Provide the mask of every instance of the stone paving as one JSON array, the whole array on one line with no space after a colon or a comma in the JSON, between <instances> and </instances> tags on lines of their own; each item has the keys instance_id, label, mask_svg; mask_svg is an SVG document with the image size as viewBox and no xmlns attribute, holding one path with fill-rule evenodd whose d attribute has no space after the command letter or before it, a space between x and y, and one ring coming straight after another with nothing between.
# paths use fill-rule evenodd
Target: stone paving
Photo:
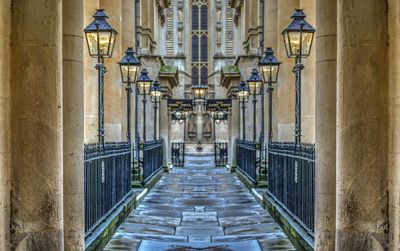
<instances>
[{"instance_id":1,"label":"stone paving","mask_svg":"<svg viewBox=\"0 0 400 251\"><path fill-rule=\"evenodd\" d=\"M131 214L117 231L104 250L131 250L148 251L177 250L181 251L192 250L234 251L281 250L295 250L281 228L277 225L269 214L261 207L235 175L229 172L224 168L206 167L188 168L175 168L172 172L165 175L146 197L136 210Z\"/></svg>"}]
</instances>

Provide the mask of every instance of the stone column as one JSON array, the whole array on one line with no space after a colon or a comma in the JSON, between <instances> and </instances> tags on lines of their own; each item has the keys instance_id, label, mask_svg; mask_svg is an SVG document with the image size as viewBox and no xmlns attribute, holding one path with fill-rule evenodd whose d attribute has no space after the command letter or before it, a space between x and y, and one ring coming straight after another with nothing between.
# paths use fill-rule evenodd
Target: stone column
<instances>
[{"instance_id":1,"label":"stone column","mask_svg":"<svg viewBox=\"0 0 400 251\"><path fill-rule=\"evenodd\" d=\"M135 40L135 0L122 0L122 31L120 34L120 39L122 40L121 59L125 52L125 50L129 47L135 48L134 38ZM127 85L122 83L121 98L121 137L123 141L126 140L127 126L127 97L125 87ZM134 117L135 105L135 97L134 93L136 86L135 84L132 84L133 91L131 97L131 121L132 119L131 128L132 141L134 141L135 129Z\"/></svg>"},{"instance_id":2,"label":"stone column","mask_svg":"<svg viewBox=\"0 0 400 251\"><path fill-rule=\"evenodd\" d=\"M84 250L84 245L84 162L83 158L84 132L84 98L83 75L83 34L82 30L83 24L83 0L69 0L63 2L63 107L63 126L64 164L63 168L64 172L64 250Z\"/></svg>"},{"instance_id":3,"label":"stone column","mask_svg":"<svg viewBox=\"0 0 400 251\"><path fill-rule=\"evenodd\" d=\"M335 250L335 229L336 179L336 70L337 12L336 0L316 1L316 25L318 28L315 35L316 67L316 100L315 128L316 138L316 166L315 170L316 174L315 223L315 250Z\"/></svg>"},{"instance_id":4,"label":"stone column","mask_svg":"<svg viewBox=\"0 0 400 251\"><path fill-rule=\"evenodd\" d=\"M125 121L126 113L123 116L121 112L122 95L126 95L123 87L119 65L117 64L123 56L122 43L123 34L122 36L121 8L121 0L100 0L100 7L104 9L109 17L109 21L113 28L119 33L116 38L114 50L112 58L105 58L105 65L107 69L107 73L105 75L105 87L104 91L105 97L105 140L108 141L125 141L126 139L125 135L121 135L121 127L122 121Z\"/></svg>"},{"instance_id":5,"label":"stone column","mask_svg":"<svg viewBox=\"0 0 400 251\"><path fill-rule=\"evenodd\" d=\"M169 130L169 125L170 121L169 119L167 103L167 99L162 99L160 104L159 105L159 130L160 133L159 138L165 139L164 140L164 145L165 143L164 151L165 149L164 156L164 165L168 164L170 156L169 147L170 147Z\"/></svg>"},{"instance_id":6,"label":"stone column","mask_svg":"<svg viewBox=\"0 0 400 251\"><path fill-rule=\"evenodd\" d=\"M283 141L294 141L295 101L295 79L292 70L295 64L294 59L287 57L284 44L283 38L280 33L290 24L292 15L295 9L299 7L299 0L278 0L278 12L277 31L276 36L278 36L277 52L276 55L282 63L280 67L279 79L274 92L275 100L278 101L274 103L274 112L276 115L275 120L277 124L277 134L274 135L274 140Z\"/></svg>"},{"instance_id":7,"label":"stone column","mask_svg":"<svg viewBox=\"0 0 400 251\"><path fill-rule=\"evenodd\" d=\"M97 59L90 57L86 43L84 40L83 56L84 54L84 130L84 139L85 143L93 143L98 141L98 76L95 67ZM99 8L99 0L84 0L84 26L88 25L92 21L95 10Z\"/></svg>"},{"instance_id":8,"label":"stone column","mask_svg":"<svg viewBox=\"0 0 400 251\"><path fill-rule=\"evenodd\" d=\"M338 1L338 44L337 115L337 155L336 246L336 250L386 250L388 225L387 217L388 203L387 180L388 111L387 106L388 102L387 69L387 12L386 1L375 0Z\"/></svg>"},{"instance_id":9,"label":"stone column","mask_svg":"<svg viewBox=\"0 0 400 251\"><path fill-rule=\"evenodd\" d=\"M12 204L11 237L13 250L63 250L63 131L62 118L63 114L62 81L62 1L36 0L13 1L12 35L13 56L12 65L14 70L12 76L12 97L13 103L11 115L12 119L12 138L11 136L13 181L12 188Z\"/></svg>"},{"instance_id":10,"label":"stone column","mask_svg":"<svg viewBox=\"0 0 400 251\"><path fill-rule=\"evenodd\" d=\"M309 143L315 143L315 113L316 77L316 71L315 67L316 61L316 50L315 45L312 45L311 52L309 57L302 60L305 67L302 74L302 101L301 108L302 138L302 142ZM314 0L300 0L300 8L304 9L304 11L307 17L306 18L307 22L311 24L318 32L318 27L316 24L316 9L315 11L316 2L321 2Z\"/></svg>"},{"instance_id":11,"label":"stone column","mask_svg":"<svg viewBox=\"0 0 400 251\"><path fill-rule=\"evenodd\" d=\"M10 88L11 74L10 67L11 60L10 53L11 15L11 0L4 1L1 1L0 6L0 85L0 250L10 250L10 228L9 224L10 220L10 194L11 176L10 172L11 144L10 146L11 138L10 109L11 109Z\"/></svg>"},{"instance_id":12,"label":"stone column","mask_svg":"<svg viewBox=\"0 0 400 251\"><path fill-rule=\"evenodd\" d=\"M241 115L240 117L241 112L241 108L238 99L232 99L232 110L230 118L230 134L231 132L230 138L231 142L230 143L231 150L230 157L231 164L235 164L234 161L236 161L234 157L235 155L235 142L237 139L241 139L240 131L241 123Z\"/></svg>"},{"instance_id":13,"label":"stone column","mask_svg":"<svg viewBox=\"0 0 400 251\"><path fill-rule=\"evenodd\" d=\"M389 201L389 220L390 224L389 237L390 250L400 250L400 173L399 169L400 163L400 125L399 121L400 103L400 68L398 62L400 58L400 24L398 21L400 18L399 11L400 5L399 1L393 0L388 0L389 8L388 28L389 40L389 74L388 78L389 82L389 161L388 179Z\"/></svg>"}]
</instances>

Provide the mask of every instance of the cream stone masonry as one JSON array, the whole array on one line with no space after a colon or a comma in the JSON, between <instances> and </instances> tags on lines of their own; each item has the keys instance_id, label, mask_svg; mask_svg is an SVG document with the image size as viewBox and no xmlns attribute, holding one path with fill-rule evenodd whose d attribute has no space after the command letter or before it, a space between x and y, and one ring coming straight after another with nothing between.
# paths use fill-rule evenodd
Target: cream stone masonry
<instances>
[{"instance_id":1,"label":"cream stone masonry","mask_svg":"<svg viewBox=\"0 0 400 251\"><path fill-rule=\"evenodd\" d=\"M126 139L125 135L121 135L122 121L125 121L125 113L123 117L121 110L122 95L126 95L123 87L119 65L117 63L121 59L126 48L122 48L123 33L122 30L122 20L121 16L122 12L122 0L100 0L100 7L105 9L106 13L109 17L109 21L112 27L119 33L116 38L113 55L112 58L105 58L105 65L107 69L104 79L104 95L105 141L112 142L125 141Z\"/></svg>"},{"instance_id":2,"label":"cream stone masonry","mask_svg":"<svg viewBox=\"0 0 400 251\"><path fill-rule=\"evenodd\" d=\"M10 249L10 231L9 227L11 206L10 203L11 177L11 161L11 123L10 119L11 99L10 85L11 77L11 69L10 65L11 61L10 49L11 23L11 0L0 1L0 250L6 250Z\"/></svg>"},{"instance_id":3,"label":"cream stone masonry","mask_svg":"<svg viewBox=\"0 0 400 251\"><path fill-rule=\"evenodd\" d=\"M84 42L83 54L84 56L84 143L93 143L98 141L98 76L95 67L97 60L89 56L87 45L85 40ZM99 0L84 0L84 25L88 25L92 21L95 10L99 8Z\"/></svg>"},{"instance_id":4,"label":"cream stone masonry","mask_svg":"<svg viewBox=\"0 0 400 251\"><path fill-rule=\"evenodd\" d=\"M336 250L383 250L387 248L388 237L387 233L389 225L387 216L388 194L387 188L388 146L388 137L387 133L388 121L387 48L387 7L385 1L377 0L338 1L338 30L337 115L337 189L336 210Z\"/></svg>"},{"instance_id":5,"label":"cream stone masonry","mask_svg":"<svg viewBox=\"0 0 400 251\"><path fill-rule=\"evenodd\" d=\"M316 142L315 193L315 250L331 251L335 250L336 191L336 74L337 70L336 59L337 51L336 47L337 39L337 24L336 20L337 10L337 0L327 0L325 1L316 1L316 25L318 28L316 32L315 39L316 73L316 103L315 126Z\"/></svg>"},{"instance_id":6,"label":"cream stone masonry","mask_svg":"<svg viewBox=\"0 0 400 251\"><path fill-rule=\"evenodd\" d=\"M400 59L400 25L399 21L400 17L400 3L396 0L388 0L388 6L389 10L388 15L389 52L388 53L389 71L388 75L389 87L389 145L388 153L389 161L388 179L389 201L388 209L390 226L389 233L389 250L400 250L400 173L399 169L400 163L400 119L399 115L400 109L400 68L398 63Z\"/></svg>"},{"instance_id":7,"label":"cream stone masonry","mask_svg":"<svg viewBox=\"0 0 400 251\"><path fill-rule=\"evenodd\" d=\"M39 0L35 1L27 0L13 1L12 36L12 105L12 165L13 178L12 191L12 218L11 222L12 250L48 250L51 246L52 250L63 250L63 125L62 70L62 1Z\"/></svg>"},{"instance_id":8,"label":"cream stone masonry","mask_svg":"<svg viewBox=\"0 0 400 251\"><path fill-rule=\"evenodd\" d=\"M299 0L278 0L278 14L277 31L276 36L278 36L277 42L278 42L276 53L277 58L282 62L280 69L279 78L274 94L276 103L274 103L275 107L276 119L274 120L277 125L277 133L274 137L275 141L287 142L294 141L295 102L295 78L292 70L295 64L294 58L288 58L286 54L283 38L280 33L289 25L291 21L290 17L291 17L295 9L299 7Z\"/></svg>"},{"instance_id":9,"label":"cream stone masonry","mask_svg":"<svg viewBox=\"0 0 400 251\"><path fill-rule=\"evenodd\" d=\"M121 57L117 60L120 60L125 54L126 49L129 47L135 48L135 11L135 0L122 0L122 10L121 15L122 25L122 29L119 37L122 41L121 46ZM121 82L121 139L126 141L127 129L127 103L126 84ZM135 83L131 83L133 91L131 95L131 119L133 123L131 123L131 131L132 139L134 139L135 125L134 121L135 101L135 97L134 93L136 88Z\"/></svg>"},{"instance_id":10,"label":"cream stone masonry","mask_svg":"<svg viewBox=\"0 0 400 251\"><path fill-rule=\"evenodd\" d=\"M84 158L83 154L84 150L84 98L83 65L83 48L84 43L82 29L83 25L83 0L69 0L63 2L62 10L63 10L63 98L63 171L64 203L63 207L64 215L64 250L78 251L84 249L84 226L85 222L84 215Z\"/></svg>"},{"instance_id":11,"label":"cream stone masonry","mask_svg":"<svg viewBox=\"0 0 400 251\"><path fill-rule=\"evenodd\" d=\"M311 52L309 57L302 60L305 68L302 72L302 90L301 109L302 137L302 141L306 143L315 143L315 116L316 78L316 71L315 67L316 61L316 52L315 39L312 45ZM300 8L303 9L307 17L306 18L307 22L311 24L318 32L319 28L316 24L316 11L315 7L318 0L300 0Z\"/></svg>"}]
</instances>

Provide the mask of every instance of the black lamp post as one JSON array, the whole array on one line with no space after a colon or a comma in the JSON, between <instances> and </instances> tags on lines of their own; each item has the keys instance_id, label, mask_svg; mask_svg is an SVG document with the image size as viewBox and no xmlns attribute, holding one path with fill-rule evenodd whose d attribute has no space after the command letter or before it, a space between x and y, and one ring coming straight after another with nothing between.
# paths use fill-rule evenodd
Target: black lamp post
<instances>
[{"instance_id":1,"label":"black lamp post","mask_svg":"<svg viewBox=\"0 0 400 251\"><path fill-rule=\"evenodd\" d=\"M293 68L296 78L296 104L295 111L296 109L295 120L296 125L295 128L295 139L296 145L301 143L301 138L302 134L301 129L301 72L304 68L304 65L302 63L302 58L307 58L310 54L315 31L315 29L308 23L304 20L306 16L302 9L296 9L294 13L291 18L294 20L291 23L282 33L284 40L286 52L289 58L295 58L295 67Z\"/></svg>"},{"instance_id":2,"label":"black lamp post","mask_svg":"<svg viewBox=\"0 0 400 251\"><path fill-rule=\"evenodd\" d=\"M246 140L245 126L245 112L246 104L249 100L249 89L246 82L245 81L241 81L237 95L239 101L241 105L242 111L242 120L243 134L242 139L245 140Z\"/></svg>"},{"instance_id":3,"label":"black lamp post","mask_svg":"<svg viewBox=\"0 0 400 251\"><path fill-rule=\"evenodd\" d=\"M264 83L268 83L268 87L267 91L269 95L269 115L268 142L271 142L273 137L272 126L272 97L273 91L274 89L272 85L273 83L277 83L279 71L279 68L281 63L274 55L274 51L269 46L264 53L264 54L259 63L259 67L263 77Z\"/></svg>"},{"instance_id":4,"label":"black lamp post","mask_svg":"<svg viewBox=\"0 0 400 251\"><path fill-rule=\"evenodd\" d=\"M249 94L252 95L253 95L253 141L256 142L256 111L257 95L260 95L262 90L262 80L258 73L257 69L253 69L250 77L247 81L249 89Z\"/></svg>"},{"instance_id":5,"label":"black lamp post","mask_svg":"<svg viewBox=\"0 0 400 251\"><path fill-rule=\"evenodd\" d=\"M117 33L106 20L109 17L105 14L104 9L98 9L94 15L94 19L84 30L90 57L97 58L97 63L95 67L98 72L98 134L99 144L102 148L104 145L104 138L105 134L104 125L104 75L106 72L106 68L104 65L104 57L111 57L114 49L115 41Z\"/></svg>"},{"instance_id":6,"label":"black lamp post","mask_svg":"<svg viewBox=\"0 0 400 251\"><path fill-rule=\"evenodd\" d=\"M158 105L161 101L162 97L162 94L160 84L158 81L155 81L152 86L151 89L150 94L151 98L151 102L154 103L154 141L157 140L157 113Z\"/></svg>"},{"instance_id":7,"label":"black lamp post","mask_svg":"<svg viewBox=\"0 0 400 251\"><path fill-rule=\"evenodd\" d=\"M137 77L139 72L140 64L139 60L135 57L135 53L133 48L129 47L126 51L124 56L119 63L120 66L122 82L127 84L125 89L127 94L127 130L126 134L127 142L131 144L131 97L132 89L131 84L136 82Z\"/></svg>"},{"instance_id":8,"label":"black lamp post","mask_svg":"<svg viewBox=\"0 0 400 251\"><path fill-rule=\"evenodd\" d=\"M146 96L150 94L150 89L153 82L148 75L148 71L145 69L143 69L137 81L137 88L139 95L142 95L143 97L143 101L142 99L143 105L143 141L146 142L146 105L147 103Z\"/></svg>"}]
</instances>

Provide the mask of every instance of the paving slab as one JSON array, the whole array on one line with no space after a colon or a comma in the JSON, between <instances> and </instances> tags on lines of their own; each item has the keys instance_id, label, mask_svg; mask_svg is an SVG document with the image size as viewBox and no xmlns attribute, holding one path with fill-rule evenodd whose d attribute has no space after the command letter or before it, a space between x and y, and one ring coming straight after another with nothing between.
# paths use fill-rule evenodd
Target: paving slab
<instances>
[{"instance_id":1,"label":"paving slab","mask_svg":"<svg viewBox=\"0 0 400 251\"><path fill-rule=\"evenodd\" d=\"M157 251L170 250L189 251L193 250L228 251L288 250L295 250L285 234L268 213L262 208L235 174L230 173L224 168L219 168L201 165L181 168L175 168L169 173L165 174L158 183L143 200L136 210L131 213L114 235L104 250L124 250Z\"/></svg>"}]
</instances>

